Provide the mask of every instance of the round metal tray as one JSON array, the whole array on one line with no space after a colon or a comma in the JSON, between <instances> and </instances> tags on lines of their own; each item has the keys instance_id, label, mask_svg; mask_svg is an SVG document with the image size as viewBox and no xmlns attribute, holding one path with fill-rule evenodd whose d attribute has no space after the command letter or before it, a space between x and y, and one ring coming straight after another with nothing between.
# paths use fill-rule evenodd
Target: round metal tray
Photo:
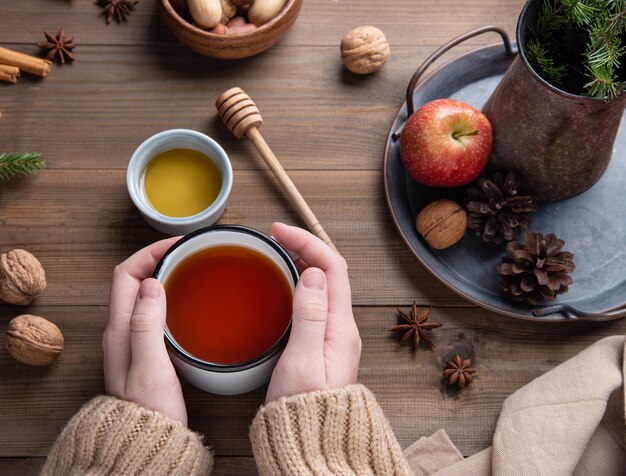
<instances>
[{"instance_id":1,"label":"round metal tray","mask_svg":"<svg viewBox=\"0 0 626 476\"><path fill-rule=\"evenodd\" d=\"M542 306L535 307L517 302L503 292L496 267L506 252L503 245L486 244L470 230L461 241L451 248L440 251L431 249L415 231L415 219L421 207L438 198L452 198L462 203L466 189L435 189L418 184L407 175L400 159L398 134L409 115L406 102L396 115L389 133L384 155L384 180L387 202L394 221L404 241L417 258L434 276L451 289L471 302L504 315L531 320L568 322L579 320L609 320L626 317L626 198L626 126L623 120L617 137L611 164L602 179L589 190L573 198L556 202L540 202L538 211L533 214L533 229L545 233L554 233L565 241L565 249L574 253L576 266L569 292ZM433 54L416 73L409 88L410 110L438 98L454 98L481 109L516 55L504 32L490 27L477 32L496 31L502 35L506 48L501 44L481 48L462 55L443 65L418 84L419 77L442 52L476 34L472 32L456 39Z\"/></svg>"}]
</instances>

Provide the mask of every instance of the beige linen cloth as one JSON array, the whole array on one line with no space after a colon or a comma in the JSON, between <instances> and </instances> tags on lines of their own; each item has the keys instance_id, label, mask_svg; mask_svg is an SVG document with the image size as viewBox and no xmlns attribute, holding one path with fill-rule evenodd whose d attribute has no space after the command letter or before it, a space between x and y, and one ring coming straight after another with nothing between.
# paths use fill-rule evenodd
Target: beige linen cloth
<instances>
[{"instance_id":1,"label":"beige linen cloth","mask_svg":"<svg viewBox=\"0 0 626 476\"><path fill-rule=\"evenodd\" d=\"M422 438L406 449L404 453L415 475L457 476L516 475L574 475L579 476L596 475L609 476L626 475L626 442L624 393L626 378L625 337L614 336L600 340L579 354L521 388L505 400L496 428L491 447L465 459L442 429L431 436Z\"/></svg>"}]
</instances>

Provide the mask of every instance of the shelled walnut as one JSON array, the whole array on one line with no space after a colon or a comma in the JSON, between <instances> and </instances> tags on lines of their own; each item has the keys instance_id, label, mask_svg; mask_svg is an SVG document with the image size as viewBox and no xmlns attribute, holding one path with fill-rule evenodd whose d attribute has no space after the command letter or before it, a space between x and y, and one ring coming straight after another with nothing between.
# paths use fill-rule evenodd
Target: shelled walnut
<instances>
[{"instance_id":1,"label":"shelled walnut","mask_svg":"<svg viewBox=\"0 0 626 476\"><path fill-rule=\"evenodd\" d=\"M0 255L0 299L8 303L19 305L27 305L46 288L46 284L45 272L41 264L33 255L26 251L21 249L16 249Z\"/></svg>"},{"instance_id":2,"label":"shelled walnut","mask_svg":"<svg viewBox=\"0 0 626 476\"><path fill-rule=\"evenodd\" d=\"M343 61L347 69L352 72L358 74L370 74L380 69L388 59L390 55L390 46L383 32L378 28L371 26L362 26L351 31L345 35L341 43L341 53Z\"/></svg>"},{"instance_id":3,"label":"shelled walnut","mask_svg":"<svg viewBox=\"0 0 626 476\"><path fill-rule=\"evenodd\" d=\"M64 339L60 330L56 325L41 317L32 315L21 315L10 321L5 338L5 344L8 351L16 360L28 365L39 366L43 366L51 364L63 350L64 346Z\"/></svg>"}]
</instances>

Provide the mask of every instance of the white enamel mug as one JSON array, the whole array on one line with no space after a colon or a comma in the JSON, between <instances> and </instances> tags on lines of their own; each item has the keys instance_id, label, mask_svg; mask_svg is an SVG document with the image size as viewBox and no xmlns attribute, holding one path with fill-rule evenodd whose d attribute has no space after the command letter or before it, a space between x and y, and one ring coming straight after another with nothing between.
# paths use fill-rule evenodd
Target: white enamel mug
<instances>
[{"instance_id":1,"label":"white enamel mug","mask_svg":"<svg viewBox=\"0 0 626 476\"><path fill-rule=\"evenodd\" d=\"M232 364L221 364L204 361L190 354L177 342L167 328L165 328L165 339L170 357L179 374L196 387L211 393L223 395L234 395L248 392L261 386L269 381L274 367L287 343L291 328L290 324L276 343L262 354L250 360ZM287 252L274 240L261 232L247 227L235 225L220 225L196 231L184 237L173 245L164 255L155 269L153 277L165 285L170 274L182 260L199 251L214 246L239 246L252 249L264 255L277 265L289 282L293 293L299 276L296 266ZM206 336L207 340L217 336Z\"/></svg>"}]
</instances>

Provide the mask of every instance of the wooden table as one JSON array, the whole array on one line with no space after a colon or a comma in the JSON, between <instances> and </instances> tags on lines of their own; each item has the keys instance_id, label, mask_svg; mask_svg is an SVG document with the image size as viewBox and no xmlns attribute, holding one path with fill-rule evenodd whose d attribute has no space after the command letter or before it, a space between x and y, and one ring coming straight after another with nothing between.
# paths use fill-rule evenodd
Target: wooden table
<instances>
[{"instance_id":1,"label":"wooden table","mask_svg":"<svg viewBox=\"0 0 626 476\"><path fill-rule=\"evenodd\" d=\"M56 67L45 81L24 74L16 85L0 85L0 151L39 151L47 161L47 169L35 177L0 183L0 251L23 247L37 255L47 271L48 289L27 309L0 304L0 333L4 334L9 319L26 312L41 315L58 324L65 334L66 350L50 368L30 368L13 361L3 346L0 353L0 475L34 475L61 428L85 401L103 391L101 337L106 318L111 269L136 250L163 237L142 220L125 192L125 168L133 150L147 137L161 130L182 127L201 131L215 138L229 152L235 171L233 194L221 222L248 225L267 232L274 219L300 224L250 144L237 141L218 120L212 103L217 95L234 84L242 87L254 98L266 121L262 132L350 265L356 319L364 342L359 379L376 393L403 447L443 427L466 456L489 446L502 402L512 392L604 336L626 333L626 320L602 324L544 324L519 321L476 308L437 282L412 256L397 234L384 201L381 167L386 134L412 73L424 58L445 41L465 31L492 22L512 33L523 0L476 0L469 6L455 0L334 0L307 0L297 22L279 46L260 56L236 62L217 61L199 56L180 46L162 24L153 1L143 0L125 24L106 24L93 2L27 0L0 3L0 45L35 54L44 29L54 34L61 24L78 42L75 64ZM228 398L209 395L184 384L191 428L204 433L217 454L216 474L255 474L247 429L264 396L265 388L246 395ZM355 77L342 69L338 46L345 31L363 24L375 24L388 34L393 56L380 73L367 77ZM444 325L433 333L437 350L399 348L386 330L396 322L396 307L408 307L412 301L433 308L431 320ZM475 383L458 394L449 394L440 376L444 358L456 350L473 355L478 373ZM499 39L486 35L457 48L458 53Z\"/></svg>"}]
</instances>

